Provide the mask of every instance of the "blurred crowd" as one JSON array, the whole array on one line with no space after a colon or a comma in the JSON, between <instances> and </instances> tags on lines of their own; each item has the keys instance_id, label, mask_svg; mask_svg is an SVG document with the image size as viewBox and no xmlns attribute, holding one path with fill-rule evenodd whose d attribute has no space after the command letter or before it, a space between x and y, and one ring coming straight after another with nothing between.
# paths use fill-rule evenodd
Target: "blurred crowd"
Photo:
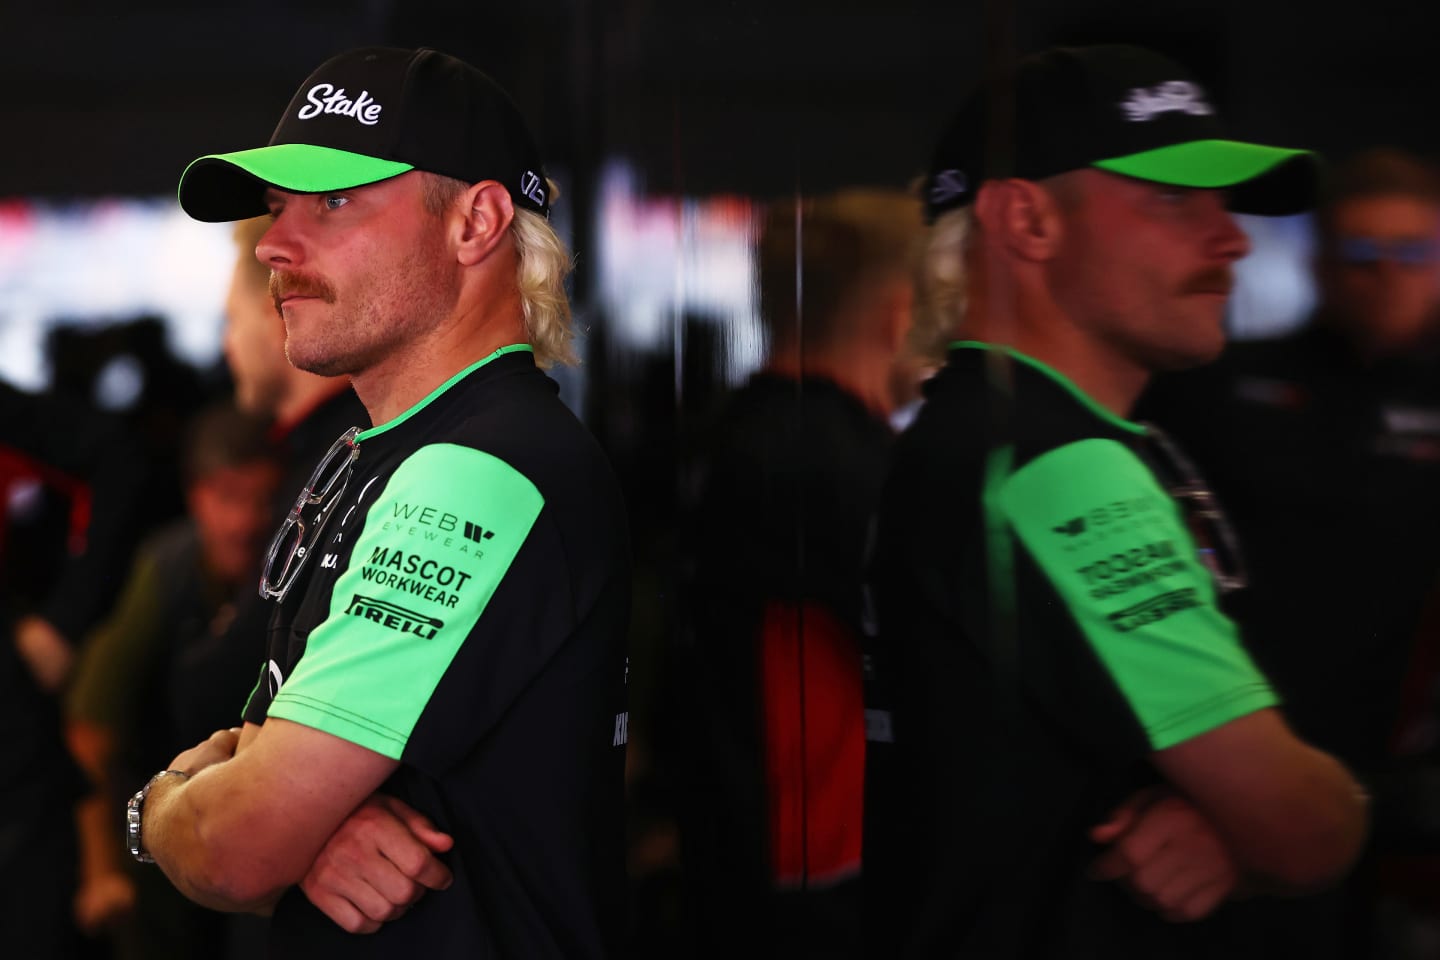
<instances>
[{"instance_id":1,"label":"blurred crowd","mask_svg":"<svg viewBox=\"0 0 1440 960\"><path fill-rule=\"evenodd\" d=\"M912 191L858 188L769 205L758 225L755 253L767 350L762 366L729 392L697 338L683 417L663 402L630 437L608 430L602 402L592 424L626 483L636 558L627 766L634 957L845 957L862 955L867 744L889 739L866 688L867 558L895 438L923 402L922 383L944 363L952 306L933 266L965 241L926 224ZM249 691L259 682L267 611L255 588L269 538L329 441L368 419L346 384L293 370L255 246L266 220L238 223L222 370L194 371L170 357L153 321L51 340L52 387L40 396L0 389L0 476L5 492L0 562L6 644L0 645L0 713L5 719L0 860L10 878L0 929L28 931L16 957L209 957L255 955L265 920L217 914L190 903L124 851L123 800L178 751L237 721ZM1440 957L1440 419L1440 174L1424 159L1380 148L1329 169L1314 223L1317 308L1301 329L1280 339L1231 343L1215 364L1156 377L1135 414L1171 436L1223 505L1248 581L1224 601L1297 736L1342 762L1371 795L1369 836L1356 864L1341 881L1307 896L1239 898L1221 908L1244 938L1295 957ZM146 388L127 411L103 413L92 402L96 371L121 350L142 358Z\"/></svg>"}]
</instances>

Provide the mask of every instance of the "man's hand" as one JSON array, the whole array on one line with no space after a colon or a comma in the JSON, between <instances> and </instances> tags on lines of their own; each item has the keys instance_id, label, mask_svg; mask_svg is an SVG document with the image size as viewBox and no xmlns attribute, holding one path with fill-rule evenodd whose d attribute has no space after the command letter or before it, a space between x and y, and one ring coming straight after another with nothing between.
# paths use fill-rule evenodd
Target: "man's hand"
<instances>
[{"instance_id":1,"label":"man's hand","mask_svg":"<svg viewBox=\"0 0 1440 960\"><path fill-rule=\"evenodd\" d=\"M69 642L46 620L38 616L30 615L19 619L14 626L14 641L17 652L29 670L38 686L47 693L58 693L68 680L75 661L75 651Z\"/></svg>"},{"instance_id":2,"label":"man's hand","mask_svg":"<svg viewBox=\"0 0 1440 960\"><path fill-rule=\"evenodd\" d=\"M300 884L312 904L346 931L353 933L374 933L383 923L396 919L430 890L444 890L452 881L451 872L436 855L453 847L453 837L440 831L424 816L394 797L375 793L350 815L329 839Z\"/></svg>"},{"instance_id":3,"label":"man's hand","mask_svg":"<svg viewBox=\"0 0 1440 960\"><path fill-rule=\"evenodd\" d=\"M1234 892L1241 875L1227 845L1214 826L1187 801L1164 788L1150 788L1136 793L1119 806L1105 822L1091 829L1091 840L1110 847L1092 864L1091 873L1098 880L1122 880L1145 905L1172 922L1196 921L1208 915Z\"/></svg>"},{"instance_id":4,"label":"man's hand","mask_svg":"<svg viewBox=\"0 0 1440 960\"><path fill-rule=\"evenodd\" d=\"M191 776L212 765L230 760L234 756L241 733L241 728L230 728L217 731L206 740L176 756L167 769L181 771Z\"/></svg>"},{"instance_id":5,"label":"man's hand","mask_svg":"<svg viewBox=\"0 0 1440 960\"><path fill-rule=\"evenodd\" d=\"M74 901L74 916L76 923L83 933L93 936L130 915L134 910L136 899L135 885L129 876L118 871L109 871L85 878L78 887Z\"/></svg>"}]
</instances>

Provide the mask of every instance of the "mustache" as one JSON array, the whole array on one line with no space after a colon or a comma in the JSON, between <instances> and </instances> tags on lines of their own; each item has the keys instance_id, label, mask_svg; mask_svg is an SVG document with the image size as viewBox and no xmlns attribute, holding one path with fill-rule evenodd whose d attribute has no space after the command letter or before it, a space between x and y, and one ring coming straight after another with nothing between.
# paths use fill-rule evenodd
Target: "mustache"
<instances>
[{"instance_id":1,"label":"mustache","mask_svg":"<svg viewBox=\"0 0 1440 960\"><path fill-rule=\"evenodd\" d=\"M321 278L301 274L272 272L269 281L269 292L277 313L281 312L282 301L287 297L298 296L319 298L328 304L334 304L336 297L334 288Z\"/></svg>"},{"instance_id":2,"label":"mustache","mask_svg":"<svg viewBox=\"0 0 1440 960\"><path fill-rule=\"evenodd\" d=\"M1198 272L1182 285L1182 293L1188 294L1195 293L1219 293L1227 296L1232 292L1234 284L1233 271L1227 267L1215 267Z\"/></svg>"}]
</instances>

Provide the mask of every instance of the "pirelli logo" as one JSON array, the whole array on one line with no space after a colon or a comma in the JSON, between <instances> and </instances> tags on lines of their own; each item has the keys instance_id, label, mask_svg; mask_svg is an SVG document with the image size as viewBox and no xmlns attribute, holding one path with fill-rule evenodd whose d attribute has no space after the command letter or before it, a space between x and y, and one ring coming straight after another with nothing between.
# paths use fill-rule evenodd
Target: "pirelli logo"
<instances>
[{"instance_id":1,"label":"pirelli logo","mask_svg":"<svg viewBox=\"0 0 1440 960\"><path fill-rule=\"evenodd\" d=\"M1162 620L1176 613L1192 608L1199 607L1201 603L1195 588L1185 588L1166 593L1109 615L1108 620L1117 631L1128 632Z\"/></svg>"},{"instance_id":2,"label":"pirelli logo","mask_svg":"<svg viewBox=\"0 0 1440 960\"><path fill-rule=\"evenodd\" d=\"M353 595L345 613L362 618L398 632L409 633L423 639L432 639L445 624L440 620L408 609L395 604L359 595Z\"/></svg>"}]
</instances>

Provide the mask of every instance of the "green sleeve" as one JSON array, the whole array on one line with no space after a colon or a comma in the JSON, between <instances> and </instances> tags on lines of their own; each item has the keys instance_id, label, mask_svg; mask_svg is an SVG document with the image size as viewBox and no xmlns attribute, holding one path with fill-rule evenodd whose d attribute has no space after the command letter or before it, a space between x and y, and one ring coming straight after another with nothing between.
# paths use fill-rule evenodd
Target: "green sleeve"
<instances>
[{"instance_id":1,"label":"green sleeve","mask_svg":"<svg viewBox=\"0 0 1440 960\"><path fill-rule=\"evenodd\" d=\"M416 451L396 469L356 530L348 564L335 581L327 618L309 634L304 654L271 703L268 714L317 728L398 760L419 717L463 642L485 642L482 615L545 504L534 484L504 461L473 448L437 443Z\"/></svg>"},{"instance_id":2,"label":"green sleeve","mask_svg":"<svg viewBox=\"0 0 1440 960\"><path fill-rule=\"evenodd\" d=\"M1174 500L1162 490L1151 471L1123 443L1095 438L1060 447L1024 465L1001 486L992 505L1008 523L1069 610L1076 625L1129 704L1155 750L1167 748L1278 701L1242 645L1234 624L1218 609L1212 577L1198 559L1195 545Z\"/></svg>"}]
</instances>

